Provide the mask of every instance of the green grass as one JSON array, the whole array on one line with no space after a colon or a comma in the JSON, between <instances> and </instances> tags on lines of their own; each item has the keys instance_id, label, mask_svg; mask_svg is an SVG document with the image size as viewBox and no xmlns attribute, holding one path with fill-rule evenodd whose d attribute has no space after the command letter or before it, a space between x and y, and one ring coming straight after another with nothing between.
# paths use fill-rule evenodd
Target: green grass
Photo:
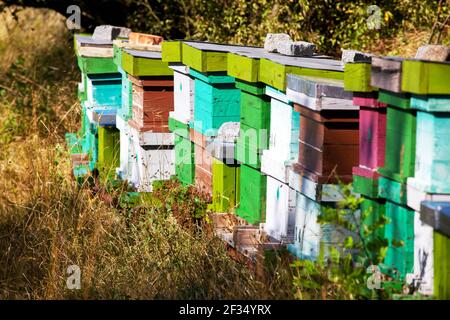
<instances>
[{"instance_id":1,"label":"green grass","mask_svg":"<svg viewBox=\"0 0 450 320\"><path fill-rule=\"evenodd\" d=\"M126 190L120 186L98 185L90 189L87 182L81 189L71 176L70 157L64 141L64 133L76 131L80 125L80 107L76 95L76 83L80 77L73 52L71 34L65 29L63 17L49 11L28 9L21 12L17 22L5 13L0 16L0 21L7 21L7 27L0 31L0 55L2 80L0 90L0 225L0 299L232 299L291 298L289 268L285 268L265 282L257 280L253 272L243 264L231 259L223 242L213 236L206 217L206 203L192 187L181 186L176 180L160 184L152 195L147 195L134 207L124 206L120 200ZM67 268L74 263L81 268L81 290L72 291L66 288ZM39 31L33 35L31 28Z\"/></svg>"}]
</instances>

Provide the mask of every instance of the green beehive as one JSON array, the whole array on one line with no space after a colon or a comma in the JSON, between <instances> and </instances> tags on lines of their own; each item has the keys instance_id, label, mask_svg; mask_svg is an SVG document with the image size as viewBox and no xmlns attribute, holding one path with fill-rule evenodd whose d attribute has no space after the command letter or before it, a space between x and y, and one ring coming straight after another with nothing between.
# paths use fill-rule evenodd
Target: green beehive
<instances>
[{"instance_id":1,"label":"green beehive","mask_svg":"<svg viewBox=\"0 0 450 320\"><path fill-rule=\"evenodd\" d=\"M194 156L194 144L190 140L180 136L175 135L175 173L180 182L186 185L194 184L195 171Z\"/></svg>"},{"instance_id":2,"label":"green beehive","mask_svg":"<svg viewBox=\"0 0 450 320\"><path fill-rule=\"evenodd\" d=\"M385 236L389 243L387 254L384 260L384 264L387 268L387 273L391 276L396 278L405 279L406 274L413 273L414 269L414 211L404 206L398 205L390 201L386 201L386 217L390 220L385 226Z\"/></svg>"},{"instance_id":3,"label":"green beehive","mask_svg":"<svg viewBox=\"0 0 450 320\"><path fill-rule=\"evenodd\" d=\"M401 109L392 106L388 106L387 113L385 161L384 167L379 169L379 173L401 183L405 183L406 178L414 175L414 174L416 139L416 111Z\"/></svg>"},{"instance_id":4,"label":"green beehive","mask_svg":"<svg viewBox=\"0 0 450 320\"><path fill-rule=\"evenodd\" d=\"M368 198L369 197L364 197L360 208L365 217L362 221L361 228L361 236L368 241L373 241L377 239L384 239L384 227L380 227L375 229L375 224L380 222L380 220L385 214L385 204L384 200ZM375 255L370 258L375 259Z\"/></svg>"},{"instance_id":5,"label":"green beehive","mask_svg":"<svg viewBox=\"0 0 450 320\"><path fill-rule=\"evenodd\" d=\"M114 176L116 167L119 167L120 163L120 158L119 154L120 150L120 132L114 127L98 127L98 168L102 176L106 178L110 178Z\"/></svg>"},{"instance_id":6,"label":"green beehive","mask_svg":"<svg viewBox=\"0 0 450 320\"><path fill-rule=\"evenodd\" d=\"M435 231L433 236L434 248L434 294L437 299L444 300L450 300L450 238L440 233Z\"/></svg>"},{"instance_id":7,"label":"green beehive","mask_svg":"<svg viewBox=\"0 0 450 320\"><path fill-rule=\"evenodd\" d=\"M267 177L259 171L247 165L242 165L240 168L240 187L239 194L240 192L238 208L236 210L237 214L248 222L253 224L265 221L266 199L266 187Z\"/></svg>"},{"instance_id":8,"label":"green beehive","mask_svg":"<svg viewBox=\"0 0 450 320\"><path fill-rule=\"evenodd\" d=\"M189 125L181 122L169 116L168 121L169 130L175 134L175 135L189 139L190 137Z\"/></svg>"},{"instance_id":9,"label":"green beehive","mask_svg":"<svg viewBox=\"0 0 450 320\"><path fill-rule=\"evenodd\" d=\"M238 188L237 183L240 170L238 166L230 166L226 164L221 161L214 158L212 167L213 181L213 185L212 206L214 211L219 212L229 212L233 210L238 200L236 196Z\"/></svg>"},{"instance_id":10,"label":"green beehive","mask_svg":"<svg viewBox=\"0 0 450 320\"><path fill-rule=\"evenodd\" d=\"M353 191L367 197L373 198L377 198L378 196L378 179L380 178L370 178L358 175L353 175Z\"/></svg>"},{"instance_id":11,"label":"green beehive","mask_svg":"<svg viewBox=\"0 0 450 320\"><path fill-rule=\"evenodd\" d=\"M384 177L379 177L378 188L378 196L385 199L389 200L397 204L406 205L407 195L406 188L406 184Z\"/></svg>"}]
</instances>

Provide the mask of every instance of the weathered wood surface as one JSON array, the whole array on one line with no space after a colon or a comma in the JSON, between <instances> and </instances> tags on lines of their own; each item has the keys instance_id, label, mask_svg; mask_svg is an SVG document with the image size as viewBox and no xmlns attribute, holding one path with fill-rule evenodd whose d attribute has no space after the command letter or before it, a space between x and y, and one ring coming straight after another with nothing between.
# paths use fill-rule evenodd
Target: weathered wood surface
<instances>
[{"instance_id":1,"label":"weathered wood surface","mask_svg":"<svg viewBox=\"0 0 450 320\"><path fill-rule=\"evenodd\" d=\"M378 93L376 92L353 92L353 104L361 107L382 108L388 106L384 103L378 101Z\"/></svg>"},{"instance_id":2,"label":"weathered wood surface","mask_svg":"<svg viewBox=\"0 0 450 320\"><path fill-rule=\"evenodd\" d=\"M317 112L305 107L294 104L294 106L300 113L300 118L299 155L298 162L293 167L295 171L318 183L323 183L327 182L332 183L336 181L336 174L341 179L345 181L351 181L352 167L358 164L359 150L358 111L332 111L332 110Z\"/></svg>"},{"instance_id":3,"label":"weathered wood surface","mask_svg":"<svg viewBox=\"0 0 450 320\"><path fill-rule=\"evenodd\" d=\"M386 112L385 108L361 108L359 114L359 166L375 170L384 165L385 154L386 128Z\"/></svg>"},{"instance_id":4,"label":"weathered wood surface","mask_svg":"<svg viewBox=\"0 0 450 320\"><path fill-rule=\"evenodd\" d=\"M396 57L373 57L371 67L371 80L370 84L375 87L387 90L393 92L401 92L402 90L401 81L402 83L402 63L403 59Z\"/></svg>"},{"instance_id":5,"label":"weathered wood surface","mask_svg":"<svg viewBox=\"0 0 450 320\"><path fill-rule=\"evenodd\" d=\"M264 230L267 234L275 239L287 243L294 241L295 217L296 192L286 184L269 176L267 177L266 198L266 217L264 225Z\"/></svg>"}]
</instances>

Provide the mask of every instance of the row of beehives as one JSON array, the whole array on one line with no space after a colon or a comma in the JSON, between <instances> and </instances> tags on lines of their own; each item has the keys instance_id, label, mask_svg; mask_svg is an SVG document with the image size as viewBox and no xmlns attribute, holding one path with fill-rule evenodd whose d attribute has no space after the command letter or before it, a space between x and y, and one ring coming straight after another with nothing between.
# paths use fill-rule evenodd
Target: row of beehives
<instances>
[{"instance_id":1,"label":"row of beehives","mask_svg":"<svg viewBox=\"0 0 450 320\"><path fill-rule=\"evenodd\" d=\"M266 52L261 48L254 48L185 41L164 41L161 54L154 38L142 36L136 41L132 33L128 40L101 40L78 36L78 59L84 80L80 86L85 120L79 133L82 149L73 152L82 165L74 168L76 173L83 172L84 161L89 161L90 169L117 168L117 177L128 181L139 191L150 191L152 181L169 178L174 173L184 184L193 184L211 197L212 209L217 212L232 212L254 227L255 234L261 229L269 236L269 242L287 244L291 252L301 258L316 258L322 245L343 240L337 229L320 226L316 219L326 207L333 206L342 198L336 181L351 182L354 177L355 191L364 196L363 208L373 211L372 217L383 214L392 219L382 234L391 241L385 261L388 270L398 270L402 280L409 273L422 280L422 293L432 292L431 278L437 279L443 297L448 286L445 268L448 258L447 238L434 231L434 237L441 237L429 246L433 229L422 224L419 218L420 199L442 200L445 193L416 187L422 195L406 196L404 177L415 176L408 169L421 158L410 156L416 152L428 158L416 168L436 168L440 181L446 181L442 170L450 167L450 163L434 152L445 132L430 124L415 125L415 111L398 108L411 93L420 95L411 99L431 99L422 96L432 94L450 94L448 79L441 79L434 87L428 83L417 87L407 81L411 77L430 80L448 72L448 64L407 60L399 62L407 71L404 82L401 74L393 74L390 67L375 59L372 66L368 57L358 63L357 57L345 65L345 74L342 63L317 55L308 58L288 57ZM421 127L427 135L417 139L431 139L423 147L433 148L420 151L415 146L416 128L418 137ZM382 86L390 82L406 83L403 88L395 90ZM442 261L438 268L429 263L432 252L437 250L434 259ZM443 111L449 103L441 95L436 101ZM414 62L433 70L428 73L414 69ZM424 112L431 115L427 121L447 118ZM394 247L393 241L406 243L402 248ZM424 270L424 249L429 258ZM433 228L443 229L442 224Z\"/></svg>"}]
</instances>

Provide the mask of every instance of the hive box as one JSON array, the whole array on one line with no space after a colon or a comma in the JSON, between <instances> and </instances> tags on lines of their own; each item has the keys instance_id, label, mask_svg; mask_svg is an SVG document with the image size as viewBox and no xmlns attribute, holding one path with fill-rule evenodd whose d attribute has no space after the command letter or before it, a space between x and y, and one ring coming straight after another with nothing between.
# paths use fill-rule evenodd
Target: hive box
<instances>
[{"instance_id":1,"label":"hive box","mask_svg":"<svg viewBox=\"0 0 450 320\"><path fill-rule=\"evenodd\" d=\"M180 64L178 65L170 65L170 68L174 70L174 110L171 114L171 117L180 122L185 124L189 124L189 122L194 120L194 94L195 90L194 88L195 82L192 76L189 75L189 67Z\"/></svg>"},{"instance_id":2,"label":"hive box","mask_svg":"<svg viewBox=\"0 0 450 320\"><path fill-rule=\"evenodd\" d=\"M273 238L281 242L288 243L292 242L294 239L295 217L296 211L295 207L296 205L296 191L288 186L288 185L274 178L267 176L266 211L266 217L264 225L264 231Z\"/></svg>"},{"instance_id":3,"label":"hive box","mask_svg":"<svg viewBox=\"0 0 450 320\"><path fill-rule=\"evenodd\" d=\"M299 155L298 162L293 165L295 171L318 183L332 183L336 182L336 174L342 182L349 182L352 178L352 167L358 164L359 150L358 110L324 110L320 112L313 111L308 108L295 104L293 105L300 114L300 122Z\"/></svg>"},{"instance_id":4,"label":"hive box","mask_svg":"<svg viewBox=\"0 0 450 320\"><path fill-rule=\"evenodd\" d=\"M388 241L388 248L386 256L383 263L388 267L387 274L396 278L405 279L407 274L414 272L414 211L406 207L394 203L388 200L386 203L386 216L390 222L385 225L385 236Z\"/></svg>"},{"instance_id":5,"label":"hive box","mask_svg":"<svg viewBox=\"0 0 450 320\"><path fill-rule=\"evenodd\" d=\"M295 219L294 238L294 243L288 245L288 250L297 257L301 259L317 260L322 249L326 258L329 254L328 249L330 246L335 247L337 243L342 242L348 234L339 230L337 227L330 225L321 225L317 219L327 207L335 205L331 203L319 203L307 197L300 193L297 193L296 215Z\"/></svg>"},{"instance_id":6,"label":"hive box","mask_svg":"<svg viewBox=\"0 0 450 320\"><path fill-rule=\"evenodd\" d=\"M146 77L136 78L129 75L129 78L132 83L133 97L132 118L129 122L131 126L135 127L142 131L165 132L169 132L168 125L168 120L170 111L173 111L173 80L165 77Z\"/></svg>"},{"instance_id":7,"label":"hive box","mask_svg":"<svg viewBox=\"0 0 450 320\"><path fill-rule=\"evenodd\" d=\"M212 197L212 203L214 211L219 212L233 212L236 204L239 200L239 180L240 170L239 166L228 165L217 159L213 158L212 171L213 178Z\"/></svg>"},{"instance_id":8,"label":"hive box","mask_svg":"<svg viewBox=\"0 0 450 320\"><path fill-rule=\"evenodd\" d=\"M251 224L262 222L265 220L266 200L266 189L267 177L259 171L247 165L241 165L240 170L240 194L239 205L236 210L236 214L244 219Z\"/></svg>"},{"instance_id":9,"label":"hive box","mask_svg":"<svg viewBox=\"0 0 450 320\"><path fill-rule=\"evenodd\" d=\"M120 161L120 132L114 127L98 127L98 168L101 174L105 177L112 178L115 174L115 168L119 165Z\"/></svg>"},{"instance_id":10,"label":"hive box","mask_svg":"<svg viewBox=\"0 0 450 320\"><path fill-rule=\"evenodd\" d=\"M237 81L236 85L240 90L240 135L236 143L236 159L241 163L251 166L256 169L259 169L261 165L261 155L263 150L268 148L270 132L270 101L268 97L264 95L264 86L248 83L241 81Z\"/></svg>"},{"instance_id":11,"label":"hive box","mask_svg":"<svg viewBox=\"0 0 450 320\"><path fill-rule=\"evenodd\" d=\"M396 57L373 57L371 67L371 86L387 90L393 92L401 92L402 90L401 84L402 78L402 63L403 59Z\"/></svg>"},{"instance_id":12,"label":"hive box","mask_svg":"<svg viewBox=\"0 0 450 320\"><path fill-rule=\"evenodd\" d=\"M131 181L139 192L151 192L153 182L160 180L168 180L175 172L175 157L173 136L170 133L163 137L161 133L154 133L150 132L142 133L133 127L130 131L131 147Z\"/></svg>"},{"instance_id":13,"label":"hive box","mask_svg":"<svg viewBox=\"0 0 450 320\"><path fill-rule=\"evenodd\" d=\"M175 173L177 177L183 184L187 185L194 184L195 171L194 156L194 144L190 140L180 136L175 136Z\"/></svg>"},{"instance_id":14,"label":"hive box","mask_svg":"<svg viewBox=\"0 0 450 320\"><path fill-rule=\"evenodd\" d=\"M109 74L87 74L87 99L93 107L105 106L117 108L121 107L121 90L122 78L120 73L113 73Z\"/></svg>"},{"instance_id":15,"label":"hive box","mask_svg":"<svg viewBox=\"0 0 450 320\"><path fill-rule=\"evenodd\" d=\"M199 191L207 195L212 196L212 192L213 190L212 186L213 182L212 177L212 167L213 159L209 152L204 148L200 145L194 143L195 163L195 184Z\"/></svg>"},{"instance_id":16,"label":"hive box","mask_svg":"<svg viewBox=\"0 0 450 320\"><path fill-rule=\"evenodd\" d=\"M271 97L270 113L270 129L269 146L268 150L264 150L261 159L261 171L279 180L284 183L288 183L288 171L293 161L295 161L298 155L298 141L299 133L300 117L299 113L294 111L293 107L285 94L271 87L266 87L266 94Z\"/></svg>"},{"instance_id":17,"label":"hive box","mask_svg":"<svg viewBox=\"0 0 450 320\"><path fill-rule=\"evenodd\" d=\"M450 142L448 138L450 134L450 113L446 112L433 113L417 111L417 127L414 178L408 180L408 183L414 186L419 190L425 191L431 193L441 193L450 194Z\"/></svg>"},{"instance_id":18,"label":"hive box","mask_svg":"<svg viewBox=\"0 0 450 320\"><path fill-rule=\"evenodd\" d=\"M414 175L415 152L416 146L416 116L415 111L411 110L396 108L398 107L388 106L387 110L386 127L386 141L385 162L384 167L378 169L379 173L401 183L406 183L406 178Z\"/></svg>"},{"instance_id":19,"label":"hive box","mask_svg":"<svg viewBox=\"0 0 450 320\"><path fill-rule=\"evenodd\" d=\"M234 78L227 76L225 72L206 74L190 69L189 74L195 79L194 112L194 121L191 125L196 131L206 136L213 136L217 134L217 131L223 123L228 122L239 121L240 115L240 106L239 90L234 87Z\"/></svg>"}]
</instances>

